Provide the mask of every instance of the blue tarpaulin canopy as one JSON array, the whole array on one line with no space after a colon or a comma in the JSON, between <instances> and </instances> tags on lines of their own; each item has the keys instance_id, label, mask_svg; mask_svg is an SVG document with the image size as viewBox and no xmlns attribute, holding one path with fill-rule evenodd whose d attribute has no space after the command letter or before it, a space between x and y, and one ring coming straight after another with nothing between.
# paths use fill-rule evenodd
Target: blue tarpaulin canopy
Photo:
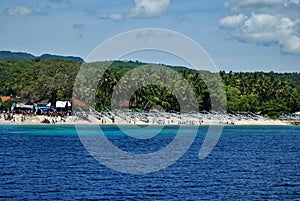
<instances>
[{"instance_id":1,"label":"blue tarpaulin canopy","mask_svg":"<svg viewBox=\"0 0 300 201\"><path fill-rule=\"evenodd\" d=\"M38 106L37 109L40 110L50 110L50 106Z\"/></svg>"}]
</instances>

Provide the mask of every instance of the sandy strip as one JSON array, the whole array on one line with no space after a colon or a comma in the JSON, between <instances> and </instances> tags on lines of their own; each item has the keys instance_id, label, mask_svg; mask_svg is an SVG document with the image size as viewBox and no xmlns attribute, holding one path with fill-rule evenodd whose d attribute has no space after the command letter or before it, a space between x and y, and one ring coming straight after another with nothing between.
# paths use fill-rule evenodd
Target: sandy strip
<instances>
[{"instance_id":1,"label":"sandy strip","mask_svg":"<svg viewBox=\"0 0 300 201\"><path fill-rule=\"evenodd\" d=\"M91 122L86 121L79 118L75 116L71 116L67 117L64 121L59 117L55 119L51 117L41 116L26 116L25 121L21 121L21 115L15 115L14 118L16 120L7 121L2 118L0 120L0 125L74 125L79 124L102 125L193 125L197 126L204 125L275 125L291 125L288 121L277 120L267 119L260 119L256 120L252 119L240 119L242 120L234 119L230 119L210 118L212 119L189 117L187 116L180 119L172 117L170 118L159 117L157 118L149 118L149 123L142 122L136 119L131 119L127 121L122 120L116 118L114 124L110 119L106 118L99 120L90 116L89 118ZM51 122L50 124L40 123L43 119L47 119Z\"/></svg>"}]
</instances>

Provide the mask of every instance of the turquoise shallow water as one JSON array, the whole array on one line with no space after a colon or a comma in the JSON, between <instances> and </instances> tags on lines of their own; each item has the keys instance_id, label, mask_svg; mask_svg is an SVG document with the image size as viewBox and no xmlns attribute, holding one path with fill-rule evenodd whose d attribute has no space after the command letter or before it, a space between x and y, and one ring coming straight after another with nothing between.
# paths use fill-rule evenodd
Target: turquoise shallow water
<instances>
[{"instance_id":1,"label":"turquoise shallow water","mask_svg":"<svg viewBox=\"0 0 300 201\"><path fill-rule=\"evenodd\" d=\"M0 200L17 200L21 199L36 200L83 200L87 199L102 200L235 200L300 200L300 127L292 126L231 126L225 127L217 145L207 158L199 161L198 154L208 128L204 126L199 128L197 136L189 150L177 161L166 169L156 172L143 175L135 175L125 174L108 168L95 160L83 146L77 134L74 126L0 126ZM114 126L104 126L103 130L108 139L116 146L125 151L142 154L149 153L162 149L174 139L178 127L167 127L158 135L150 139L138 139L127 136ZM96 127L88 134L98 134ZM150 132L157 129L149 127ZM190 128L186 128L185 132L190 132Z\"/></svg>"}]
</instances>

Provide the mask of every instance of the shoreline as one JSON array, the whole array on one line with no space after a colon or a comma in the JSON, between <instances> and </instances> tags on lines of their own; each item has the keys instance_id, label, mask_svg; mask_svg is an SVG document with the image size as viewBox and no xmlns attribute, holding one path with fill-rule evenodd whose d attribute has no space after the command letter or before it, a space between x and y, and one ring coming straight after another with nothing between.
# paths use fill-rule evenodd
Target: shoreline
<instances>
[{"instance_id":1,"label":"shoreline","mask_svg":"<svg viewBox=\"0 0 300 201\"><path fill-rule=\"evenodd\" d=\"M134 125L149 126L153 125L164 126L173 126L177 125L179 126L183 125L196 126L208 126L212 125L231 126L280 126L295 125L292 121L275 119L276 120L263 118L261 119L246 119L226 118L218 116L214 117L204 118L206 117L198 118L192 116L186 115L180 118L176 117L165 117L161 116L157 117L149 117L149 122L147 123L137 119L137 118L126 120L128 119L123 120L119 118L115 118L114 122L107 117L103 116L101 120L94 118L96 117L90 116L88 117L89 121L81 119L76 116L70 116L64 119L60 117L56 118L44 116L33 116L25 117L25 121L21 121L21 115L15 115L13 120L4 120L2 117L0 120L0 125L54 125L52 126L59 125ZM50 123L40 123L45 119L49 120Z\"/></svg>"}]
</instances>

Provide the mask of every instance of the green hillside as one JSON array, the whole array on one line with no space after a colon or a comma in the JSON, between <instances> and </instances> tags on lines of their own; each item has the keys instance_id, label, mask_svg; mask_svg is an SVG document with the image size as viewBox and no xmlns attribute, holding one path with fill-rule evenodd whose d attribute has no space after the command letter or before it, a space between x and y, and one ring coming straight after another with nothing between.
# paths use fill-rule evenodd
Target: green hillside
<instances>
[{"instance_id":1,"label":"green hillside","mask_svg":"<svg viewBox=\"0 0 300 201\"><path fill-rule=\"evenodd\" d=\"M0 60L11 59L29 59L27 60L35 59L35 56L31 54L27 53L19 52L1 51L0 52Z\"/></svg>"},{"instance_id":2,"label":"green hillside","mask_svg":"<svg viewBox=\"0 0 300 201\"><path fill-rule=\"evenodd\" d=\"M85 61L83 59L79 57L69 56L54 55L48 54L44 54L40 56L35 56L31 54L23 52L18 52L4 51L0 51L0 60L13 59L17 59L32 60L36 59L40 60L53 59L67 60L81 62Z\"/></svg>"}]
</instances>

